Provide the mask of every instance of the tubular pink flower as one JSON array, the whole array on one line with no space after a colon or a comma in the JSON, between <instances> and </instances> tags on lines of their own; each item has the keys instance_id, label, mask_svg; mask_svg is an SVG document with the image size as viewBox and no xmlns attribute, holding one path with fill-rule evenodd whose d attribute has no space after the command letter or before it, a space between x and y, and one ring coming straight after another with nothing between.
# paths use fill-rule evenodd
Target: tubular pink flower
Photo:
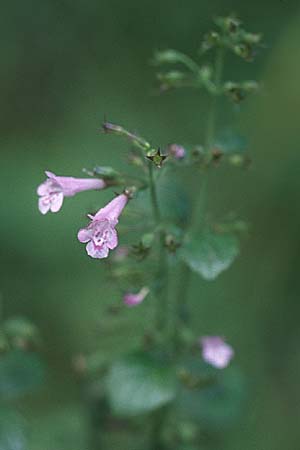
<instances>
[{"instance_id":1,"label":"tubular pink flower","mask_svg":"<svg viewBox=\"0 0 300 450\"><path fill-rule=\"evenodd\" d=\"M234 356L234 351L232 347L224 341L221 337L217 336L205 336L200 339L200 344L202 347L202 356L205 361L209 364L217 368L222 369L228 366L231 360Z\"/></svg>"},{"instance_id":2,"label":"tubular pink flower","mask_svg":"<svg viewBox=\"0 0 300 450\"><path fill-rule=\"evenodd\" d=\"M186 151L184 147L180 145L176 144L170 144L168 148L169 148L169 153L176 159L182 159L185 157L186 153Z\"/></svg>"},{"instance_id":3,"label":"tubular pink flower","mask_svg":"<svg viewBox=\"0 0 300 450\"><path fill-rule=\"evenodd\" d=\"M99 210L95 215L96 216L89 215L91 221L87 227L79 230L78 235L78 240L83 243L87 243L86 250L89 256L100 259L108 256L109 251L117 247L118 243L118 237L115 228L118 222L119 217L127 203L128 199L127 195L121 194L115 198L104 207Z\"/></svg>"},{"instance_id":4,"label":"tubular pink flower","mask_svg":"<svg viewBox=\"0 0 300 450\"><path fill-rule=\"evenodd\" d=\"M84 178L65 177L57 176L51 172L47 171L46 170L47 180L37 187L37 193L39 196L39 209L42 214L46 214L48 211L57 212L61 209L64 197L69 197L73 196L79 192L87 190L100 189L106 188L106 184L102 179Z\"/></svg>"},{"instance_id":5,"label":"tubular pink flower","mask_svg":"<svg viewBox=\"0 0 300 450\"><path fill-rule=\"evenodd\" d=\"M147 287L143 287L138 293L131 293L129 292L124 295L123 300L126 305L130 307L135 306L139 304L143 301L150 291L149 290Z\"/></svg>"}]
</instances>

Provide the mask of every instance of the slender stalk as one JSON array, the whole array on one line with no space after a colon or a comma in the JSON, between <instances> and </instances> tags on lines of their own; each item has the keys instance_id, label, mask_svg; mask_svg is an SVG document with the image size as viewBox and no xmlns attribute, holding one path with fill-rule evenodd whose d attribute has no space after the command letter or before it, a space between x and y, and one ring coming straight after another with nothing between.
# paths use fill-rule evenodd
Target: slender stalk
<instances>
[{"instance_id":1,"label":"slender stalk","mask_svg":"<svg viewBox=\"0 0 300 450\"><path fill-rule=\"evenodd\" d=\"M155 222L159 229L159 261L157 277L161 284L157 297L156 322L157 330L161 333L167 332L168 302L168 263L165 245L164 246L165 235L164 231L160 228L162 218L159 206L155 179L153 171L154 165L150 160L148 164L149 170L149 183L152 209ZM161 441L161 437L165 414L165 410L158 410L153 415L152 419L151 442L151 450L164 450L164 446Z\"/></svg>"},{"instance_id":2,"label":"slender stalk","mask_svg":"<svg viewBox=\"0 0 300 450\"><path fill-rule=\"evenodd\" d=\"M154 218L156 225L160 225L161 221L161 214L160 212L158 200L157 193L154 176L153 169L154 164L153 164L150 160L148 164L149 172L149 184L150 188L151 200Z\"/></svg>"},{"instance_id":3,"label":"slender stalk","mask_svg":"<svg viewBox=\"0 0 300 450\"><path fill-rule=\"evenodd\" d=\"M214 139L216 120L216 108L218 99L218 95L212 95L209 112L206 131L205 146L206 153L209 151ZM218 94L220 93L220 86L224 63L224 48L219 48L216 53L215 66L215 80L214 80L217 91Z\"/></svg>"},{"instance_id":4,"label":"slender stalk","mask_svg":"<svg viewBox=\"0 0 300 450\"><path fill-rule=\"evenodd\" d=\"M182 323L189 323L190 316L187 303L191 272L189 268L186 264L182 264L180 268L181 277L180 278L180 284L177 293L176 305L177 321L175 321L175 334L174 339L176 348L176 340L178 343L178 332ZM206 170L203 174L200 195L192 213L192 216L190 224L190 230L194 231L203 227L207 200L208 175ZM218 95L213 95L210 104L206 130L205 143L205 153L209 161L211 148L214 142L216 119L216 111ZM220 47L217 51L215 61L215 84L218 94L220 91L220 86L224 62L224 49Z\"/></svg>"},{"instance_id":5,"label":"slender stalk","mask_svg":"<svg viewBox=\"0 0 300 450\"><path fill-rule=\"evenodd\" d=\"M164 244L165 238L165 233L161 228L159 231L159 259L158 272L157 277L160 283L158 296L158 304L156 310L156 319L157 329L161 332L163 332L167 325L168 307L168 262L166 253L166 249ZM162 220L159 205L156 187L156 184L153 171L153 163L149 161L149 182L151 201L154 218L156 224L160 229L161 222Z\"/></svg>"}]
</instances>

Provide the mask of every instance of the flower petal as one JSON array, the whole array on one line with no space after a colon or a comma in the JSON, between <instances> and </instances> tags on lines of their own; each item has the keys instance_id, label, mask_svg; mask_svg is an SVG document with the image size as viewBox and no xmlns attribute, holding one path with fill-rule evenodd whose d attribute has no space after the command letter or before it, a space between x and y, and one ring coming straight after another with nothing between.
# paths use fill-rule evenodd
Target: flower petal
<instances>
[{"instance_id":1,"label":"flower petal","mask_svg":"<svg viewBox=\"0 0 300 450\"><path fill-rule=\"evenodd\" d=\"M49 194L48 184L47 181L44 181L43 183L38 186L37 190L37 194L40 196L46 195Z\"/></svg>"},{"instance_id":2,"label":"flower petal","mask_svg":"<svg viewBox=\"0 0 300 450\"><path fill-rule=\"evenodd\" d=\"M46 176L51 179L56 179L56 175L53 173L49 171L45 171Z\"/></svg>"},{"instance_id":3,"label":"flower petal","mask_svg":"<svg viewBox=\"0 0 300 450\"><path fill-rule=\"evenodd\" d=\"M103 208L102 208L96 213L95 218L97 220L102 220L106 219L110 221L115 224L116 224L119 217L122 211L126 205L128 201L128 197L124 194L121 194L116 197Z\"/></svg>"},{"instance_id":4,"label":"flower petal","mask_svg":"<svg viewBox=\"0 0 300 450\"><path fill-rule=\"evenodd\" d=\"M90 241L91 238L93 234L93 231L91 229L87 228L83 228L81 229L80 229L77 235L78 240L82 243L86 243L86 242Z\"/></svg>"},{"instance_id":5,"label":"flower petal","mask_svg":"<svg viewBox=\"0 0 300 450\"><path fill-rule=\"evenodd\" d=\"M61 209L63 202L63 200L64 196L62 192L61 192L57 194L54 194L53 199L51 199L51 207L50 205L51 212L57 212Z\"/></svg>"},{"instance_id":6,"label":"flower petal","mask_svg":"<svg viewBox=\"0 0 300 450\"><path fill-rule=\"evenodd\" d=\"M101 247L96 247L93 242L94 241L89 241L86 247L87 254L93 258L101 259L107 257L109 252L109 248L105 245L104 245Z\"/></svg>"},{"instance_id":7,"label":"flower petal","mask_svg":"<svg viewBox=\"0 0 300 450\"><path fill-rule=\"evenodd\" d=\"M40 197L38 203L39 211L43 214L45 215L49 210L50 208L50 204L49 202L45 202L45 198L44 197Z\"/></svg>"},{"instance_id":8,"label":"flower petal","mask_svg":"<svg viewBox=\"0 0 300 450\"><path fill-rule=\"evenodd\" d=\"M109 240L108 239L107 245L109 249L113 249L117 247L118 243L118 236L116 230L113 228L111 228L111 234Z\"/></svg>"},{"instance_id":9,"label":"flower petal","mask_svg":"<svg viewBox=\"0 0 300 450\"><path fill-rule=\"evenodd\" d=\"M232 347L224 341L221 337L217 336L205 336L201 338L200 342L202 346L202 356L205 361L210 364L217 368L222 369L227 367L234 355L234 351Z\"/></svg>"}]
</instances>

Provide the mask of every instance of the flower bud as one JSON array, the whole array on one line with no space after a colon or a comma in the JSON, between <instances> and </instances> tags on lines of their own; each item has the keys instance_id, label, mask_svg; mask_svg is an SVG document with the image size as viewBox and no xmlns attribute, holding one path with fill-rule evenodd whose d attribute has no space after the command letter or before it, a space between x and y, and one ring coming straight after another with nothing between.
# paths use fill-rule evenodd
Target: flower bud
<instances>
[{"instance_id":1,"label":"flower bud","mask_svg":"<svg viewBox=\"0 0 300 450\"><path fill-rule=\"evenodd\" d=\"M229 16L225 17L218 17L215 19L215 23L221 28L223 32L228 33L236 33L241 25L241 21L235 17L233 16Z\"/></svg>"},{"instance_id":2,"label":"flower bud","mask_svg":"<svg viewBox=\"0 0 300 450\"><path fill-rule=\"evenodd\" d=\"M183 81L186 79L186 75L182 72L178 71L169 71L171 72L163 73L158 73L157 75L157 79L162 83L162 87L165 89L175 88L181 86Z\"/></svg>"},{"instance_id":3,"label":"flower bud","mask_svg":"<svg viewBox=\"0 0 300 450\"><path fill-rule=\"evenodd\" d=\"M149 288L145 287L144 287L137 293L133 293L129 292L124 295L123 300L126 305L130 307L132 307L137 305L141 303L146 297L149 293L150 292Z\"/></svg>"},{"instance_id":4,"label":"flower bud","mask_svg":"<svg viewBox=\"0 0 300 450\"><path fill-rule=\"evenodd\" d=\"M252 46L246 43L242 43L235 45L233 48L234 53L247 61L252 61L254 54Z\"/></svg>"},{"instance_id":5,"label":"flower bud","mask_svg":"<svg viewBox=\"0 0 300 450\"><path fill-rule=\"evenodd\" d=\"M93 174L98 176L105 180L109 179L109 180L117 178L119 175L119 174L116 170L111 167L105 166L95 166L92 171Z\"/></svg>"},{"instance_id":6,"label":"flower bud","mask_svg":"<svg viewBox=\"0 0 300 450\"><path fill-rule=\"evenodd\" d=\"M236 103L238 103L242 101L245 97L245 93L243 89L241 88L240 84L232 82L229 81L224 84L224 91L230 98L230 99Z\"/></svg>"},{"instance_id":7,"label":"flower bud","mask_svg":"<svg viewBox=\"0 0 300 450\"><path fill-rule=\"evenodd\" d=\"M179 160L184 158L186 155L186 151L184 147L180 145L176 144L172 144L168 145L168 153L171 154L174 158Z\"/></svg>"},{"instance_id":8,"label":"flower bud","mask_svg":"<svg viewBox=\"0 0 300 450\"><path fill-rule=\"evenodd\" d=\"M259 88L259 84L255 81L250 80L242 83L242 88L248 93L256 92Z\"/></svg>"},{"instance_id":9,"label":"flower bud","mask_svg":"<svg viewBox=\"0 0 300 450\"><path fill-rule=\"evenodd\" d=\"M153 63L159 65L159 64L170 63L176 63L181 62L181 54L175 50L171 49L167 49L169 50L161 51L156 51L154 54Z\"/></svg>"},{"instance_id":10,"label":"flower bud","mask_svg":"<svg viewBox=\"0 0 300 450\"><path fill-rule=\"evenodd\" d=\"M261 42L262 38L262 34L258 33L254 34L255 33L244 33L243 38L244 41L248 44L253 45L257 45Z\"/></svg>"},{"instance_id":11,"label":"flower bud","mask_svg":"<svg viewBox=\"0 0 300 450\"><path fill-rule=\"evenodd\" d=\"M231 360L234 356L234 351L232 347L224 341L221 337L217 336L203 336L199 341L199 343L202 348L202 356L205 361L209 364L219 369L222 369L228 366Z\"/></svg>"}]
</instances>

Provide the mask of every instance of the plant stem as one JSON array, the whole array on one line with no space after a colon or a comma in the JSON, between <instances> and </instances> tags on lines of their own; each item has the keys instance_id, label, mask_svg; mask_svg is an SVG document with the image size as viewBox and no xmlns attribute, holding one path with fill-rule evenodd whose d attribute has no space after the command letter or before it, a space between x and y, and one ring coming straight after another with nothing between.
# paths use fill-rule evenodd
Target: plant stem
<instances>
[{"instance_id":1,"label":"plant stem","mask_svg":"<svg viewBox=\"0 0 300 450\"><path fill-rule=\"evenodd\" d=\"M158 303L156 310L156 323L158 331L163 332L167 325L168 307L168 262L164 243L165 239L165 234L163 230L159 228L159 260L157 277L160 283L157 297ZM151 201L154 218L157 227L160 228L162 219L158 199L156 185L156 181L153 173L154 165L150 160L148 164L149 170L149 182Z\"/></svg>"},{"instance_id":2,"label":"plant stem","mask_svg":"<svg viewBox=\"0 0 300 450\"><path fill-rule=\"evenodd\" d=\"M208 119L207 124L205 142L205 149L207 153L209 151L214 139L216 119L216 108L218 99L218 95L213 95L211 99ZM218 93L220 92L220 85L224 62L224 50L222 47L217 50L215 61L215 78L214 82Z\"/></svg>"},{"instance_id":3,"label":"plant stem","mask_svg":"<svg viewBox=\"0 0 300 450\"><path fill-rule=\"evenodd\" d=\"M153 169L154 164L153 164L150 160L148 164L149 172L149 182L151 198L152 208L153 210L154 218L156 225L160 225L161 220L161 216L158 201L157 193L154 176Z\"/></svg>"},{"instance_id":4,"label":"plant stem","mask_svg":"<svg viewBox=\"0 0 300 450\"><path fill-rule=\"evenodd\" d=\"M156 182L153 171L154 165L151 160L148 162L149 172L149 182L151 201L154 219L156 225L159 229L159 260L157 277L161 285L158 286L157 304L156 311L156 325L158 332L162 333L167 332L166 327L167 329L168 307L168 262L164 243L165 239L165 233L160 227L162 219L157 195ZM151 445L151 450L164 450L164 447L161 441L162 428L163 428L165 412L164 410L159 410L154 413L152 418Z\"/></svg>"},{"instance_id":5,"label":"plant stem","mask_svg":"<svg viewBox=\"0 0 300 450\"><path fill-rule=\"evenodd\" d=\"M178 340L178 332L181 325L189 322L190 316L187 303L191 272L189 267L183 263L180 268L181 277L177 295L176 309L177 319L175 322L175 332L174 341ZM202 228L204 224L205 211L207 200L208 176L206 169L203 173L200 195L192 213L192 216L190 224L190 230L195 231ZM210 158L211 147L214 141L216 120L216 111L218 95L212 95L210 104L205 137L205 153L208 158ZM215 61L215 80L214 80L217 91L219 94L224 61L224 49L220 47L217 51Z\"/></svg>"}]
</instances>

